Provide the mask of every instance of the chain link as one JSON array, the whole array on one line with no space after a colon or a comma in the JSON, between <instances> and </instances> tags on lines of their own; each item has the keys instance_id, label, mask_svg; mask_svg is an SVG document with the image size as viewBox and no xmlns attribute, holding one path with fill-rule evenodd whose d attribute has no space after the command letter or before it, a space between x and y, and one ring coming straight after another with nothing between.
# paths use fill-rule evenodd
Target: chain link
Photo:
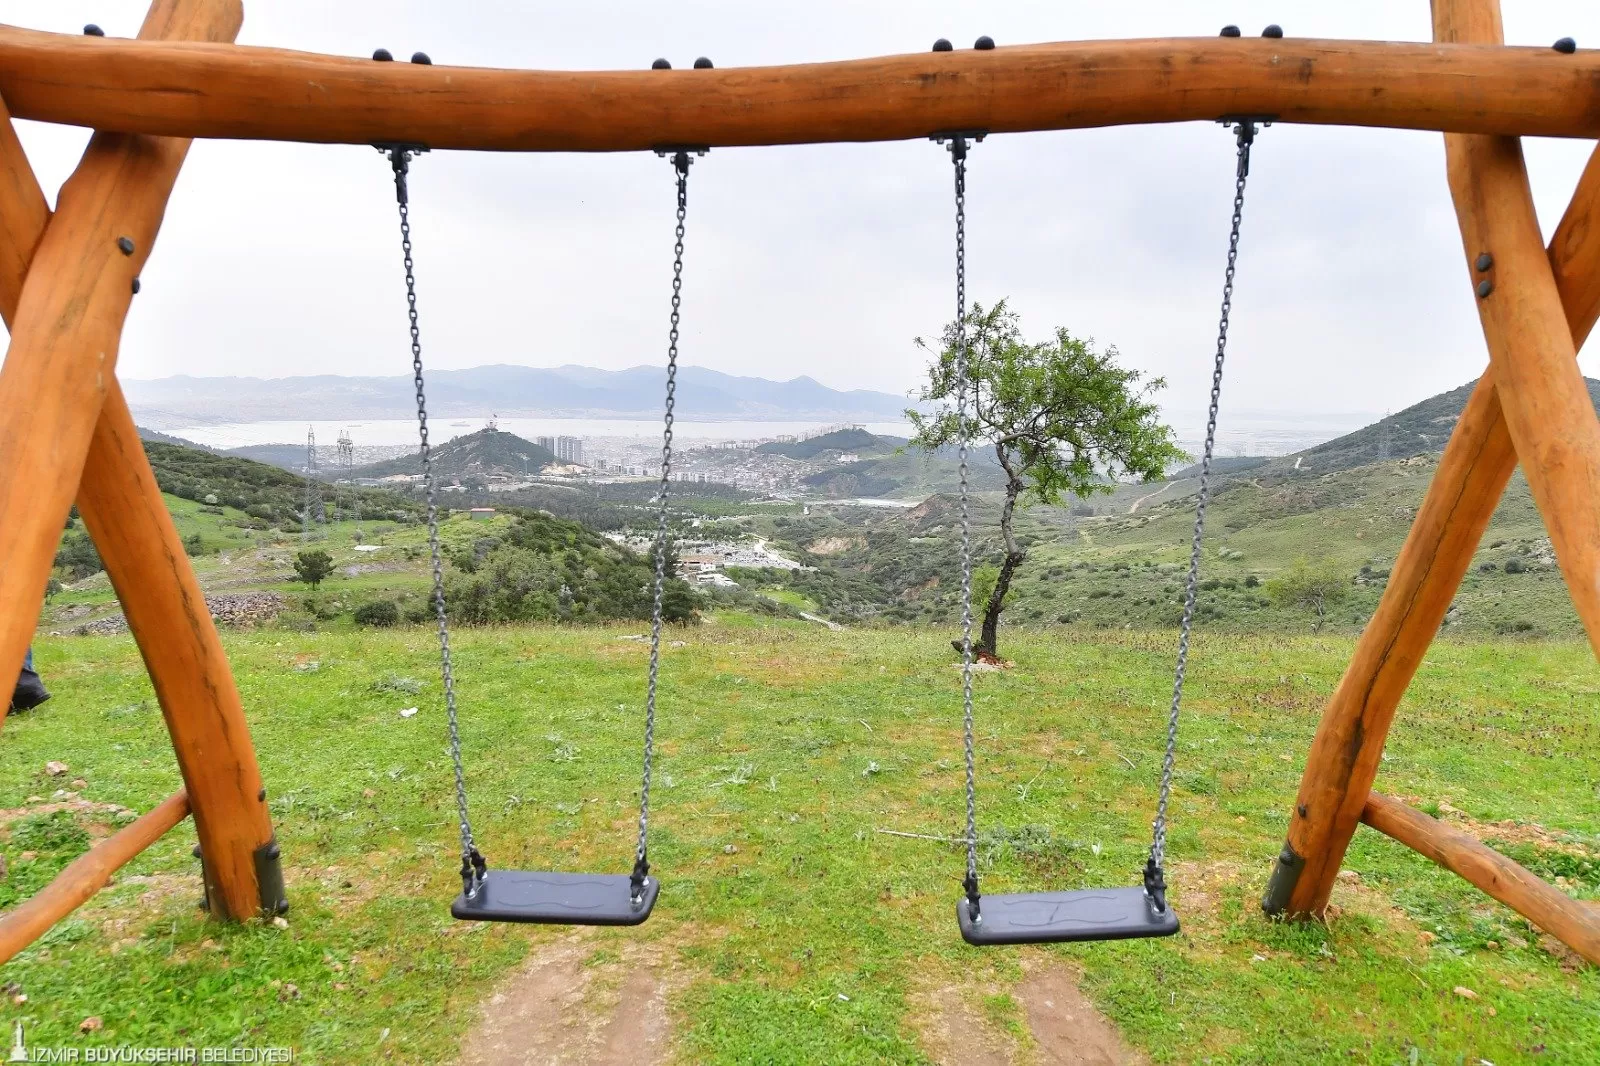
<instances>
[{"instance_id":1,"label":"chain link","mask_svg":"<svg viewBox=\"0 0 1600 1066\"><path fill-rule=\"evenodd\" d=\"M1171 702L1156 818L1153 825L1153 840L1145 872L1146 887L1160 910L1165 910L1164 864L1167 832L1167 817L1175 760L1179 719L1196 601L1203 535L1228 334L1250 154L1257 125L1247 119L1236 126L1237 152L1236 182L1219 325L1210 394L1206 436L1201 463L1197 503Z\"/></svg>"},{"instance_id":2,"label":"chain link","mask_svg":"<svg viewBox=\"0 0 1600 1066\"><path fill-rule=\"evenodd\" d=\"M654 546L655 564L641 795L635 863L631 878L632 897L636 903L642 899L649 872L647 849L649 806L652 776L654 729L658 687L664 594L670 543L668 502L672 459L675 394L681 314L681 299L687 195L687 175L693 158L687 150L679 150L669 155L676 174L676 221L665 400L661 476L658 498L657 526Z\"/></svg>"},{"instance_id":3,"label":"chain link","mask_svg":"<svg viewBox=\"0 0 1600 1066\"><path fill-rule=\"evenodd\" d=\"M948 145L953 164L956 217L956 286L955 367L960 478L962 682L966 820L966 874L963 885L972 921L981 921L977 863L976 792L974 725L972 624L972 559L969 456L971 437L969 402L976 401L970 379L966 315L965 215L967 138L960 134L949 136Z\"/></svg>"},{"instance_id":4,"label":"chain link","mask_svg":"<svg viewBox=\"0 0 1600 1066\"><path fill-rule=\"evenodd\" d=\"M463 889L469 897L475 895L488 871L486 862L476 848L469 816L445 598L435 487L431 466L431 456L409 211L408 177L411 155L427 150L416 146L379 146L389 157L394 174L406 284L414 387L419 429L420 456L425 497L432 578L432 598L437 621L442 681L446 704L449 745L453 766L461 845Z\"/></svg>"}]
</instances>

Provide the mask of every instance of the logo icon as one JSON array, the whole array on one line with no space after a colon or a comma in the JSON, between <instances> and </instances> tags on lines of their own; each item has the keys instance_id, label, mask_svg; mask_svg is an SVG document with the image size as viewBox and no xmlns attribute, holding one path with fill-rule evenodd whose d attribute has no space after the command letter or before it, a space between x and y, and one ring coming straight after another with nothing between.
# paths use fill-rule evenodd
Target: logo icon
<instances>
[{"instance_id":1,"label":"logo icon","mask_svg":"<svg viewBox=\"0 0 1600 1066\"><path fill-rule=\"evenodd\" d=\"M31 1061L25 1045L24 1030L23 1024L20 1020L15 1023L14 1032L14 1043L7 1061L11 1063L26 1063Z\"/></svg>"}]
</instances>

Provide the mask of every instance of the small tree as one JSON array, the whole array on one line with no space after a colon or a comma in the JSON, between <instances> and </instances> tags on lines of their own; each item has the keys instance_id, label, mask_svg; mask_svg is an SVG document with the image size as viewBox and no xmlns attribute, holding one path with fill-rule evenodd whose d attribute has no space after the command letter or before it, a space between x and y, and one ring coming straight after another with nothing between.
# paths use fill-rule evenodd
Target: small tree
<instances>
[{"instance_id":1,"label":"small tree","mask_svg":"<svg viewBox=\"0 0 1600 1066\"><path fill-rule=\"evenodd\" d=\"M1027 556L1012 529L1016 510L1032 502L1057 503L1066 495L1081 498L1113 491L1118 480L1129 477L1147 481L1161 477L1170 464L1183 458L1151 397L1166 384L1160 377L1144 381L1140 372L1119 366L1115 347L1097 351L1092 341L1076 338L1062 327L1047 342L1029 343L1023 339L1019 318L1002 300L987 310L975 303L966 320L969 429L973 440L990 444L1007 479L1000 523L1005 552L983 610L982 636L975 651L997 655L998 624L1013 578ZM945 327L937 350L919 338L916 344L935 355L919 399L939 404L933 414L907 411L916 431L913 443L931 450L959 441L962 429L957 411L957 327L953 322Z\"/></svg>"},{"instance_id":2,"label":"small tree","mask_svg":"<svg viewBox=\"0 0 1600 1066\"><path fill-rule=\"evenodd\" d=\"M315 590L321 582L334 572L334 560L328 552L318 549L300 551L295 557L293 565L298 578L308 584Z\"/></svg>"},{"instance_id":3,"label":"small tree","mask_svg":"<svg viewBox=\"0 0 1600 1066\"><path fill-rule=\"evenodd\" d=\"M1322 561L1315 565L1310 564L1302 557L1297 560L1288 572L1267 582L1266 586L1269 597L1278 606L1311 610L1317 618L1312 627L1314 632L1319 631L1329 610L1344 602L1349 596L1350 580L1328 561Z\"/></svg>"}]
</instances>

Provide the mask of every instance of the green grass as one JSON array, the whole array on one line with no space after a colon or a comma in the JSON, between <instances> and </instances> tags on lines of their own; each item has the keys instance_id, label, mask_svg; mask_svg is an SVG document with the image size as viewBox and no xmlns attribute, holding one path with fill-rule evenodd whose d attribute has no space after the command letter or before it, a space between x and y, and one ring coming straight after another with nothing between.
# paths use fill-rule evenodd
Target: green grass
<instances>
[{"instance_id":1,"label":"green grass","mask_svg":"<svg viewBox=\"0 0 1600 1066\"><path fill-rule=\"evenodd\" d=\"M963 801L958 686L945 631L903 628L844 632L730 615L684 633L665 651L651 856L665 888L648 925L593 936L596 966L636 939L678 975L670 1003L677 1056L693 1063L923 1062L913 998L954 995L1001 1034L1024 1024L1013 991L1025 957L1066 960L1127 1041L1160 1063L1600 1063L1600 971L1558 959L1520 918L1411 852L1361 829L1327 927L1273 924L1257 908L1320 707L1350 654L1349 639L1201 634L1192 661L1170 840L1172 892L1185 932L1167 941L979 952L960 943L953 916L963 858L949 844L878 834L876 829L958 836ZM458 888L450 776L431 635L413 630L255 633L227 637L268 786L293 904L288 928L210 923L194 908L199 886L187 823L123 870L113 886L4 969L28 1000L0 1007L0 1032L23 1018L37 1044L292 1044L306 1063L448 1063L497 983L562 929L454 924L446 906ZM1009 630L1013 669L976 679L985 890L1133 882L1147 842L1174 639L1168 631ZM498 867L627 870L634 827L645 649L629 628L464 631L456 639L466 754L479 842ZM1582 898L1600 897L1599 668L1582 644L1443 642L1433 649L1398 717L1378 787L1465 819ZM179 784L158 711L130 638L54 638L36 648L55 701L9 721L0 740L0 808L30 810L6 825L7 884L19 899L124 816L108 808L42 816L36 811L79 777L84 800L146 810ZM77 1022L93 1014L105 1028L80 1035ZM46 775L47 759L70 764L64 776Z\"/></svg>"}]
</instances>

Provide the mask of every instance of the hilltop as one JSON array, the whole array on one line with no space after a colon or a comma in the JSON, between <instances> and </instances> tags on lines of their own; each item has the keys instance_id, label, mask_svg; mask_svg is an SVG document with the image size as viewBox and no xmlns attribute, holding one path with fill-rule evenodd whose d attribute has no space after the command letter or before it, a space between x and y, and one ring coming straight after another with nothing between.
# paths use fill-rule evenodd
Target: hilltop
<instances>
[{"instance_id":1,"label":"hilltop","mask_svg":"<svg viewBox=\"0 0 1600 1066\"><path fill-rule=\"evenodd\" d=\"M757 447L757 453L784 456L793 459L811 459L827 451L873 455L891 452L906 442L902 439L878 436L858 427L837 430L798 441L770 442Z\"/></svg>"},{"instance_id":2,"label":"hilltop","mask_svg":"<svg viewBox=\"0 0 1600 1066\"><path fill-rule=\"evenodd\" d=\"M492 428L485 429L453 439L432 449L431 463L436 476L449 479L503 477L518 479L537 474L545 467L560 461L550 450L510 433ZM409 454L400 457L354 468L353 475L361 479L375 479L399 475L421 475L421 454Z\"/></svg>"}]
</instances>

